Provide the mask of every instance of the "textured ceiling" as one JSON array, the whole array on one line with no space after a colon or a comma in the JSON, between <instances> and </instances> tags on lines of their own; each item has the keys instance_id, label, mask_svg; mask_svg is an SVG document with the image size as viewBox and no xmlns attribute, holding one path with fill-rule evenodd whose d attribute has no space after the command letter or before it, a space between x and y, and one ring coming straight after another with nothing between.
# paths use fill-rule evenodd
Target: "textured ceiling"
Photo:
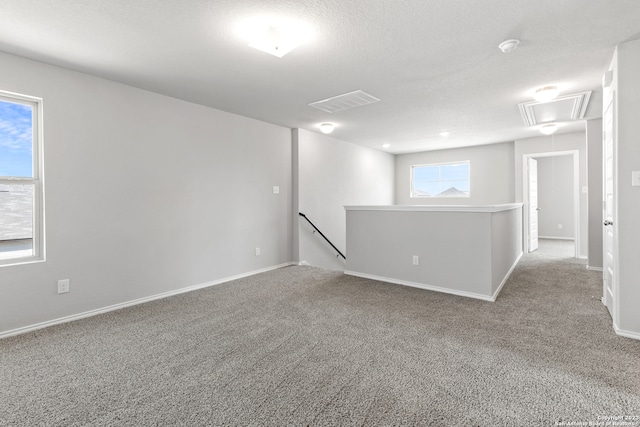
<instances>
[{"instance_id":1,"label":"textured ceiling","mask_svg":"<svg viewBox=\"0 0 640 427\"><path fill-rule=\"evenodd\" d=\"M585 118L601 117L601 77L617 44L640 37L640 1L632 0L196 0L3 0L0 16L0 50L89 73L145 89L288 127L316 131L319 122L336 122L335 138L379 149L384 142L392 145L387 151L398 153L500 142L540 135L537 130L524 126L517 104L530 100L533 88L551 84L561 84L562 94L594 90ZM248 47L236 29L241 21L259 16L282 16L304 20L311 27L312 38L281 59ZM379 98L380 102L331 114L312 108L307 104L359 89ZM518 49L508 55L499 52L497 45L509 37L522 40ZM563 125L558 132L583 130L583 122ZM448 139L437 136L442 129L452 132Z\"/></svg>"}]
</instances>

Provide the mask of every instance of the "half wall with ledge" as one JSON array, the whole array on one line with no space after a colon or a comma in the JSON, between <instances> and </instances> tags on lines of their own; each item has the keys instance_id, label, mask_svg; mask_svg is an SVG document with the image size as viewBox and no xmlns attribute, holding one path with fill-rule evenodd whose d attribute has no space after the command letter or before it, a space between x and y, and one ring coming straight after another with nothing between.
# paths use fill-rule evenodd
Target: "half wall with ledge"
<instances>
[{"instance_id":1,"label":"half wall with ledge","mask_svg":"<svg viewBox=\"0 0 640 427\"><path fill-rule=\"evenodd\" d=\"M522 203L484 206L346 206L346 245L347 257L345 274L490 301L495 301L500 291L522 255Z\"/></svg>"}]
</instances>

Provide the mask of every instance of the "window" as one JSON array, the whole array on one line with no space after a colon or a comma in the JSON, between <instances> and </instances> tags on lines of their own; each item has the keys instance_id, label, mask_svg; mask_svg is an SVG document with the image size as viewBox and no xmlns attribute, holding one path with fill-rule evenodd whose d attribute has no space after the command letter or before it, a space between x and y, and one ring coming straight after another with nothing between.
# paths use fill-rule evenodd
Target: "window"
<instances>
[{"instance_id":1,"label":"window","mask_svg":"<svg viewBox=\"0 0 640 427\"><path fill-rule=\"evenodd\" d=\"M436 197L440 198L457 197L470 197L470 161L464 161L462 162L411 166L411 197Z\"/></svg>"},{"instance_id":2,"label":"window","mask_svg":"<svg viewBox=\"0 0 640 427\"><path fill-rule=\"evenodd\" d=\"M42 135L41 130L42 104L41 99L0 91L0 266L44 260L43 229L43 192L41 151Z\"/></svg>"}]
</instances>

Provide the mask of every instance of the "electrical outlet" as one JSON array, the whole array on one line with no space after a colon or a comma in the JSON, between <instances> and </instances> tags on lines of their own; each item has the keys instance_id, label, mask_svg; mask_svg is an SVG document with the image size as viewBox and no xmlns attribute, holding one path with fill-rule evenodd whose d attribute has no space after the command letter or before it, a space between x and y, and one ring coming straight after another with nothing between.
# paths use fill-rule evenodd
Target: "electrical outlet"
<instances>
[{"instance_id":1,"label":"electrical outlet","mask_svg":"<svg viewBox=\"0 0 640 427\"><path fill-rule=\"evenodd\" d=\"M279 186L273 186L273 194L279 194L280 191Z\"/></svg>"},{"instance_id":2,"label":"electrical outlet","mask_svg":"<svg viewBox=\"0 0 640 427\"><path fill-rule=\"evenodd\" d=\"M63 280L58 280L58 288L57 292L58 294L67 293L70 291L70 279L61 279Z\"/></svg>"},{"instance_id":3,"label":"electrical outlet","mask_svg":"<svg viewBox=\"0 0 640 427\"><path fill-rule=\"evenodd\" d=\"M419 266L419 256L417 255L413 255L413 265L417 266L418 264Z\"/></svg>"},{"instance_id":4,"label":"electrical outlet","mask_svg":"<svg viewBox=\"0 0 640 427\"><path fill-rule=\"evenodd\" d=\"M255 256L260 256L261 254L261 252L260 247L256 247L255 250Z\"/></svg>"}]
</instances>

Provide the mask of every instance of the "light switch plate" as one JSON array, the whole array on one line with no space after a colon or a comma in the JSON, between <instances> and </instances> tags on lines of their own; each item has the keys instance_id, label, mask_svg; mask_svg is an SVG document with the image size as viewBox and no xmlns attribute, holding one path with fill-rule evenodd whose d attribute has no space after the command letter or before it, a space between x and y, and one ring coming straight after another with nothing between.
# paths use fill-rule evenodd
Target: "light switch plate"
<instances>
[{"instance_id":1,"label":"light switch plate","mask_svg":"<svg viewBox=\"0 0 640 427\"><path fill-rule=\"evenodd\" d=\"M632 171L632 186L640 186L640 171Z\"/></svg>"},{"instance_id":2,"label":"light switch plate","mask_svg":"<svg viewBox=\"0 0 640 427\"><path fill-rule=\"evenodd\" d=\"M279 186L273 186L273 194L279 194L280 191Z\"/></svg>"}]
</instances>

